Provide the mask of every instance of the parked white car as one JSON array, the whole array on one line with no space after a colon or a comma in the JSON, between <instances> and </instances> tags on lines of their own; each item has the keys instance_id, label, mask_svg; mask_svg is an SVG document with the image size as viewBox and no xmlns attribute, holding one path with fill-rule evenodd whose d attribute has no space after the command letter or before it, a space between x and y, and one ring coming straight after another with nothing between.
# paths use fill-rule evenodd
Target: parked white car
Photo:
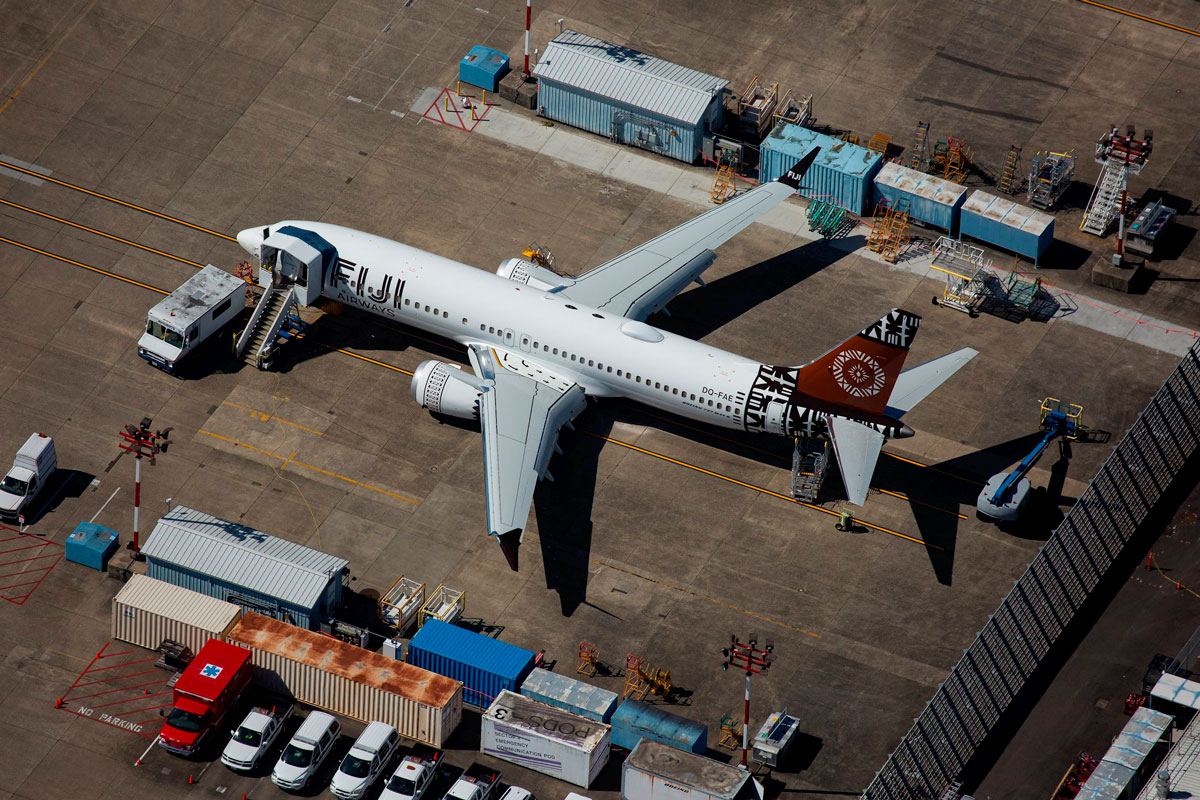
<instances>
[{"instance_id":1,"label":"parked white car","mask_svg":"<svg viewBox=\"0 0 1200 800\"><path fill-rule=\"evenodd\" d=\"M292 715L292 705L286 707L268 708L262 707L253 709L237 728L222 754L221 762L232 770L247 771L253 770L261 757L270 747L282 730L287 719Z\"/></svg>"},{"instance_id":2,"label":"parked white car","mask_svg":"<svg viewBox=\"0 0 1200 800\"><path fill-rule=\"evenodd\" d=\"M395 728L382 722L371 722L355 742L343 760L331 783L330 791L341 800L358 800L363 797L371 785L382 773L394 754L399 742L399 735Z\"/></svg>"},{"instance_id":3,"label":"parked white car","mask_svg":"<svg viewBox=\"0 0 1200 800\"><path fill-rule=\"evenodd\" d=\"M283 751L273 770L271 778L272 782L284 789L295 790L302 789L332 750L341 730L340 724L335 717L325 712L312 711Z\"/></svg>"},{"instance_id":4,"label":"parked white car","mask_svg":"<svg viewBox=\"0 0 1200 800\"><path fill-rule=\"evenodd\" d=\"M14 458L13 465L0 484L0 518L15 521L26 512L34 499L46 487L57 467L56 452L53 439L45 433L34 433L27 439Z\"/></svg>"}]
</instances>

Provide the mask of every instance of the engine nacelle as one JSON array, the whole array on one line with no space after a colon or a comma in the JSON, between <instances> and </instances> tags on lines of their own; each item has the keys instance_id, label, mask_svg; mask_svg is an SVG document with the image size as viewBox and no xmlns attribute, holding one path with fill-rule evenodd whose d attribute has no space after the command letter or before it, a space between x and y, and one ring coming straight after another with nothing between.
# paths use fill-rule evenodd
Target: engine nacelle
<instances>
[{"instance_id":1,"label":"engine nacelle","mask_svg":"<svg viewBox=\"0 0 1200 800\"><path fill-rule=\"evenodd\" d=\"M496 271L497 275L506 279L533 287L537 289L550 290L564 285L568 286L574 283L572 279L563 277L544 267L521 258L510 258L502 262Z\"/></svg>"},{"instance_id":2,"label":"engine nacelle","mask_svg":"<svg viewBox=\"0 0 1200 800\"><path fill-rule=\"evenodd\" d=\"M436 413L464 419L479 419L479 399L485 382L474 375L437 360L427 360L420 363L414 371L411 383L412 396L419 405Z\"/></svg>"}]
</instances>

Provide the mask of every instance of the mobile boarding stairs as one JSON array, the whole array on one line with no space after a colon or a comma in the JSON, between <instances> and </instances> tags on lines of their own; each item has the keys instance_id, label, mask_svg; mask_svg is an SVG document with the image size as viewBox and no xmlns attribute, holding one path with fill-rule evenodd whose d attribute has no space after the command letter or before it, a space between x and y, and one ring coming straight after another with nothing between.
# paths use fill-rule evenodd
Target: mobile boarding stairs
<instances>
[{"instance_id":1,"label":"mobile boarding stairs","mask_svg":"<svg viewBox=\"0 0 1200 800\"><path fill-rule=\"evenodd\" d=\"M323 239L310 231L286 225L266 236L259 248L258 283L264 290L245 328L235 341L235 356L258 369L269 369L281 343L302 333L305 326L298 317L298 307L312 305L320 296L325 276L337 263L336 249Z\"/></svg>"}]
</instances>

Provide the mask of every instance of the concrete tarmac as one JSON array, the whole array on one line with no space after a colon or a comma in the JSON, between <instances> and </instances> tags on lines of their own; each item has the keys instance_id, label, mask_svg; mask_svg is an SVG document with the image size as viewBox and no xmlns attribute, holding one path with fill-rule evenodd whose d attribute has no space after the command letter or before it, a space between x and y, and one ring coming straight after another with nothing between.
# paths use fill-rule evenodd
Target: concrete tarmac
<instances>
[{"instance_id":1,"label":"concrete tarmac","mask_svg":"<svg viewBox=\"0 0 1200 800\"><path fill-rule=\"evenodd\" d=\"M466 363L456 346L355 313L314 314L311 336L284 349L278 369L266 373L213 357L181 381L138 360L134 343L158 294L14 244L0 244L0 458L37 430L54 435L64 480L54 501L30 523L37 540L4 530L0 538L51 555L77 523L92 518L130 538L133 464L117 449L119 429L144 417L173 432L171 449L143 472L143 536L172 500L350 559L356 618L399 575L467 590L466 616L507 641L540 651L570 675L583 639L618 673L630 652L670 671L679 692L670 710L705 723L715 744L722 715L741 710L742 681L718 667L729 632L774 639L777 666L754 683L754 726L782 706L800 717L804 740L794 762L772 776L771 790L837 796L861 791L1051 529L1053 514L1012 535L973 518L979 482L1019 460L1036 442L1038 403L1049 395L1085 405L1084 423L1112 438L1076 446L1068 464L1049 453L1031 478L1062 485L1060 511L1080 490L1177 360L1172 348L1131 333L1139 320L1196 329L1194 213L1179 215L1180 245L1144 295L1124 296L1088 284L1085 265L1112 246L1077 235L1077 203L1058 216L1059 258L1043 272L1057 285L1111 306L1128 319L1109 333L1068 323L967 316L929 305L942 285L922 274L885 267L848 240L826 245L793 228L757 224L722 247L705 287L688 290L654 324L769 363L805 363L896 305L924 313L912 364L970 345L981 355L906 418L918 436L888 446L861 519L876 527L839 534L832 515L789 501L791 444L699 428L620 401L595 402L562 439L552 482L540 486L517 573L483 534L481 440L471 426L439 422L411 403L406 372L428 357ZM535 241L552 248L559 267L575 275L697 214L694 191L712 180L708 169L691 168L689 193L653 183L680 165L657 159L636 181L600 156L606 140L579 133L548 152L422 120L411 108L428 88L452 86L460 57L478 42L513 53L521 38L523 5L495 0L391 0L19 2L0 3L0 159L64 183L0 169L0 237L168 291L195 271L190 265L17 208L23 206L192 261L233 269L246 255L228 238L242 228L287 219L317 219L371 231L489 270ZM966 136L983 163L999 164L1009 143L1087 153L1109 124L1153 126L1157 152L1134 187L1190 196L1199 178L1190 95L1199 64L1193 39L1071 2L806 4L763 2L732 20L724 4L565 1L537 11L534 46L543 49L557 22L727 77L739 88L757 73L814 97L819 122L867 137L881 129L903 145L917 119L933 120L933 134ZM135 768L148 739L53 706L109 638L110 601L120 584L79 565L46 557L0 603L0 799L279 795L265 776L237 777L212 761L186 763L155 749ZM504 777L549 799L566 795L566 785L507 764ZM460 768L476 758L470 718L448 756ZM599 800L618 796L620 772L614 765L587 794ZM1197 28L1190 5L1172 1L1152 13ZM1095 166L1081 156L1077 179L1094 180ZM623 678L610 674L594 682L620 692Z\"/></svg>"}]
</instances>

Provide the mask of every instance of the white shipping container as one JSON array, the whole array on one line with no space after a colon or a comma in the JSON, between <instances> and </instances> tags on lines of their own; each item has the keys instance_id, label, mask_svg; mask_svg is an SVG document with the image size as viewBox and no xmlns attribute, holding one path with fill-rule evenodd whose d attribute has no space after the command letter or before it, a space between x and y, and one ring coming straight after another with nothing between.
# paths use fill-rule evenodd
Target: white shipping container
<instances>
[{"instance_id":1,"label":"white shipping container","mask_svg":"<svg viewBox=\"0 0 1200 800\"><path fill-rule=\"evenodd\" d=\"M611 749L611 726L505 690L491 704L482 718L481 752L582 787L587 788L607 763Z\"/></svg>"},{"instance_id":2,"label":"white shipping container","mask_svg":"<svg viewBox=\"0 0 1200 800\"><path fill-rule=\"evenodd\" d=\"M268 691L290 697L308 705L366 722L379 721L394 726L403 736L440 748L462 719L462 683L315 632L254 613L247 613L228 634L227 641L252 650L256 684Z\"/></svg>"},{"instance_id":3,"label":"white shipping container","mask_svg":"<svg viewBox=\"0 0 1200 800\"><path fill-rule=\"evenodd\" d=\"M621 793L622 800L762 800L764 794L762 786L743 769L661 743L642 739L626 759L622 770Z\"/></svg>"},{"instance_id":4,"label":"white shipping container","mask_svg":"<svg viewBox=\"0 0 1200 800\"><path fill-rule=\"evenodd\" d=\"M149 649L156 649L165 638L178 641L197 653L210 638L223 639L241 617L242 611L239 606L140 574L134 574L112 600L112 637Z\"/></svg>"}]
</instances>

